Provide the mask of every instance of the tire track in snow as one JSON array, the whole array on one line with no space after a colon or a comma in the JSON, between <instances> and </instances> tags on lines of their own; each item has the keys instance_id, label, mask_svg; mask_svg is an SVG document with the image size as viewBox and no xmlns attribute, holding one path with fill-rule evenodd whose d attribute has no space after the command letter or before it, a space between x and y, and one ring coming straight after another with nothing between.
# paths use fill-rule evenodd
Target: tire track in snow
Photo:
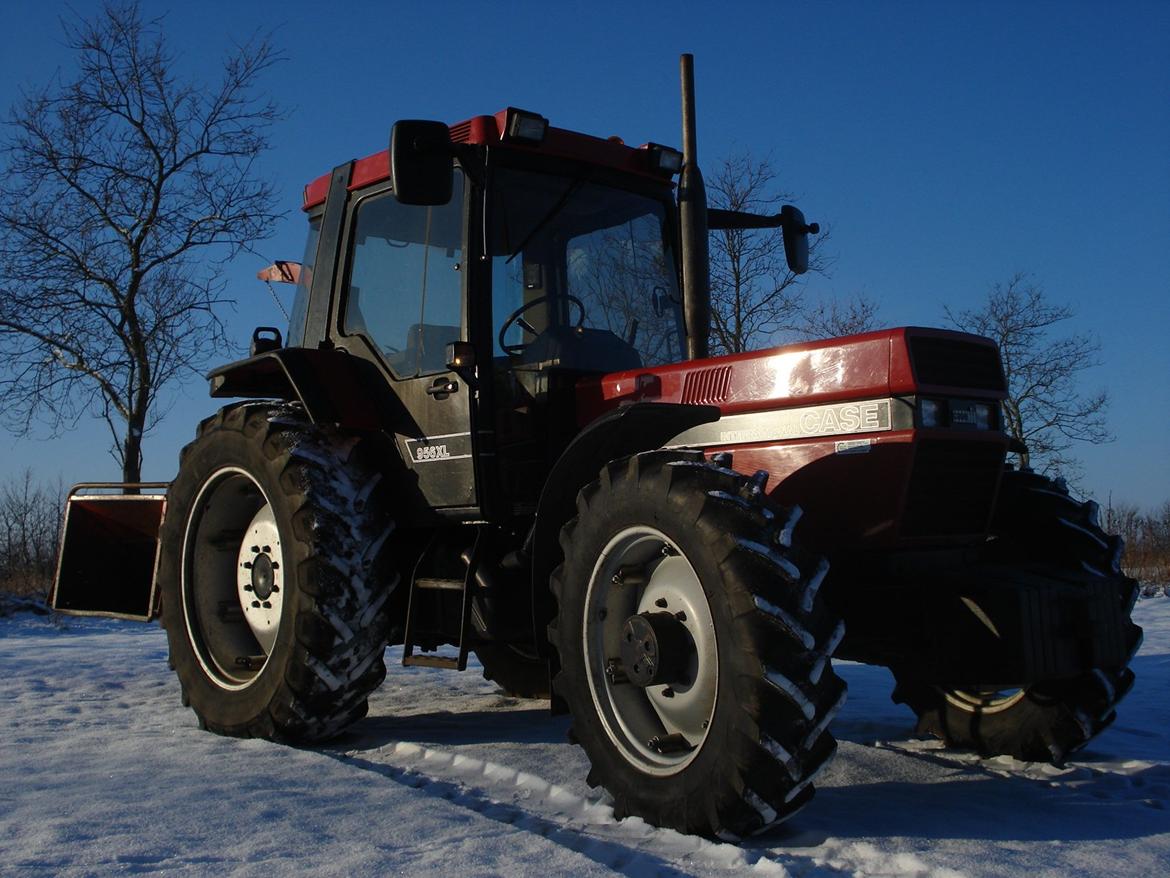
<instances>
[{"instance_id":1,"label":"tire track in snow","mask_svg":"<svg viewBox=\"0 0 1170 878\"><path fill-rule=\"evenodd\" d=\"M783 864L760 852L651 826L639 818L615 819L610 805L582 798L533 774L496 763L407 742L398 742L373 750L325 752L340 761L377 774L528 832L533 832L631 878L651 878L720 872L766 876L835 875L854 872L853 868L811 864L807 861Z\"/></svg>"},{"instance_id":2,"label":"tire track in snow","mask_svg":"<svg viewBox=\"0 0 1170 878\"><path fill-rule=\"evenodd\" d=\"M1062 766L1020 761L1009 756L983 757L973 753L948 750L936 741L909 742L877 742L875 747L950 767L1002 777L1016 778L1065 791L1069 794L1093 799L1135 803L1158 810L1170 810L1170 766L1141 760L1131 760L1094 765L1073 761Z\"/></svg>"}]
</instances>

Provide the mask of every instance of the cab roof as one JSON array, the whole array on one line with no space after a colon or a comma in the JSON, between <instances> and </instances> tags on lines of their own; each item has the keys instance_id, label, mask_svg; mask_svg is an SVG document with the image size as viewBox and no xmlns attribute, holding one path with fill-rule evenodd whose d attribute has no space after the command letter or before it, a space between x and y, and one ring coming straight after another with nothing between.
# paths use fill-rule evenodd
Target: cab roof
<instances>
[{"instance_id":1,"label":"cab roof","mask_svg":"<svg viewBox=\"0 0 1170 878\"><path fill-rule=\"evenodd\" d=\"M602 138L549 126L541 143L530 143L507 139L505 135L507 114L518 111L510 107L491 115L482 115L448 126L452 143L502 146L509 149L582 161L661 180L663 176L653 170L649 162L650 143L632 149L618 137ZM387 149L354 161L348 189L352 191L390 178L389 150ZM326 172L304 187L302 208L307 211L325 202L332 174Z\"/></svg>"}]
</instances>

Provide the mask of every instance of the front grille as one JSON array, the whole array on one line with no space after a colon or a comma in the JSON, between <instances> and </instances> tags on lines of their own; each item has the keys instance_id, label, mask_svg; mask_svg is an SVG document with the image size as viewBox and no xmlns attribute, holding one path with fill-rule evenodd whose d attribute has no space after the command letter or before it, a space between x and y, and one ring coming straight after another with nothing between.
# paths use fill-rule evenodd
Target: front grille
<instances>
[{"instance_id":1,"label":"front grille","mask_svg":"<svg viewBox=\"0 0 1170 878\"><path fill-rule=\"evenodd\" d=\"M928 440L917 443L902 521L902 537L945 537L985 533L1005 459L1002 446L993 442Z\"/></svg>"},{"instance_id":2,"label":"front grille","mask_svg":"<svg viewBox=\"0 0 1170 878\"><path fill-rule=\"evenodd\" d=\"M996 391L1002 391L1006 388L997 348L992 345L943 338L912 336L908 339L910 355L916 379L921 384Z\"/></svg>"},{"instance_id":3,"label":"front grille","mask_svg":"<svg viewBox=\"0 0 1170 878\"><path fill-rule=\"evenodd\" d=\"M704 369L688 373L685 377L681 400L685 404L716 404L725 401L729 392L732 369L731 365Z\"/></svg>"}]
</instances>

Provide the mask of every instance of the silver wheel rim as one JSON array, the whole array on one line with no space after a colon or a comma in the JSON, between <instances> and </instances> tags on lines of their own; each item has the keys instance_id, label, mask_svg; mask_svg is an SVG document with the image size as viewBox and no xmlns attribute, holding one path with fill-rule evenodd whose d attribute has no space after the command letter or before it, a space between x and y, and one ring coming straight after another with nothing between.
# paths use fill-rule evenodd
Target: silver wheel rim
<instances>
[{"instance_id":1,"label":"silver wheel rim","mask_svg":"<svg viewBox=\"0 0 1170 878\"><path fill-rule=\"evenodd\" d=\"M594 706L608 737L628 761L649 774L668 775L681 771L696 758L708 736L718 695L718 646L710 607L698 575L680 548L661 531L641 524L621 531L608 542L595 565L586 594L583 645L585 665ZM610 671L620 652L624 619L641 612L674 612L688 632L694 644L685 685L654 685L644 688L621 680ZM663 753L652 744L653 739L680 734L692 749Z\"/></svg>"},{"instance_id":2,"label":"silver wheel rim","mask_svg":"<svg viewBox=\"0 0 1170 878\"><path fill-rule=\"evenodd\" d=\"M944 692L947 702L953 706L968 713L992 714L1009 709L1021 700L1025 694L1025 689L1015 689L991 690L982 691L948 690Z\"/></svg>"},{"instance_id":3,"label":"silver wheel rim","mask_svg":"<svg viewBox=\"0 0 1170 878\"><path fill-rule=\"evenodd\" d=\"M185 527L181 558L180 591L186 631L195 655L207 676L220 688L235 691L251 686L262 672L274 650L283 613L284 557L272 507L259 484L243 468L223 467L211 475L199 489Z\"/></svg>"}]
</instances>

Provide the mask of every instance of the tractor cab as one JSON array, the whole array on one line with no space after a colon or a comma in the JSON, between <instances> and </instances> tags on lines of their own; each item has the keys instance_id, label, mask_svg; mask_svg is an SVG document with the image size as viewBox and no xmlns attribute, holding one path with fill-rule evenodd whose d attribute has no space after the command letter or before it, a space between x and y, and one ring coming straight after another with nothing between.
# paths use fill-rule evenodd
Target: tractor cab
<instances>
[{"instance_id":1,"label":"tractor cab","mask_svg":"<svg viewBox=\"0 0 1170 878\"><path fill-rule=\"evenodd\" d=\"M652 144L638 147L550 127L542 117L510 109L448 127L435 122L398 122L387 151L350 163L309 184L304 191L309 233L288 333L289 348L342 350L360 361L371 382L390 388L391 403L383 414L420 493L420 510L479 518L487 507L505 515L534 512L547 472L580 428L574 390L580 379L677 362L687 357L673 176L681 166L681 153Z\"/></svg>"}]
</instances>

